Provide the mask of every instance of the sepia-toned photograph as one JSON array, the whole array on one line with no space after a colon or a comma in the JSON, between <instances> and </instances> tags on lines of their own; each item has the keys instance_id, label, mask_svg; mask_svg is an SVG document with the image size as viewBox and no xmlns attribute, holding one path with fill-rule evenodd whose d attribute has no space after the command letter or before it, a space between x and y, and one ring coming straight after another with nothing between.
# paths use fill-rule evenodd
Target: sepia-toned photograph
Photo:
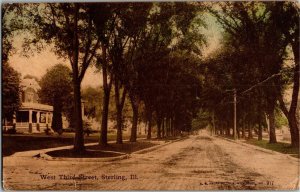
<instances>
[{"instance_id":1,"label":"sepia-toned photograph","mask_svg":"<svg viewBox=\"0 0 300 192\"><path fill-rule=\"evenodd\" d=\"M298 1L173 1L162 2L156 1L134 2L94 2L12 3L6 2L1 4L1 97L2 191L26 190L34 191L83 190L111 191L127 190L149 191L168 190L199 191L222 190L299 190L299 127L300 123L299 16L300 5Z\"/></svg>"}]
</instances>

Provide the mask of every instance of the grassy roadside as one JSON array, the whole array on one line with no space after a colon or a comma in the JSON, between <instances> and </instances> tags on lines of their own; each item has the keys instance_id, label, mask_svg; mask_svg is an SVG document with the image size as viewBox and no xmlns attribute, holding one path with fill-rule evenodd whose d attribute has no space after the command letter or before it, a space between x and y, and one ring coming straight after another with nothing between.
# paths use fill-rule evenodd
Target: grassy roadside
<instances>
[{"instance_id":1,"label":"grassy roadside","mask_svg":"<svg viewBox=\"0 0 300 192\"><path fill-rule=\"evenodd\" d=\"M268 140L262 140L260 141L253 139L249 140L246 140L245 143L246 143L263 148L271 150L285 154L288 154L294 157L299 158L300 158L299 153L299 148L293 148L287 143L277 142L279 143L272 143L272 144L267 141Z\"/></svg>"},{"instance_id":2,"label":"grassy roadside","mask_svg":"<svg viewBox=\"0 0 300 192\"><path fill-rule=\"evenodd\" d=\"M279 142L270 144L268 141L269 140L262 139L264 140L258 141L257 139L253 138L254 139L245 140L243 139L239 141L244 143L249 144L266 149L274 151L285 154L288 154L293 157L300 158L299 152L300 154L299 148L295 148L291 147L289 143L287 143ZM232 137L233 136L219 136L217 137L222 137L227 139L234 140Z\"/></svg>"},{"instance_id":3,"label":"grassy roadside","mask_svg":"<svg viewBox=\"0 0 300 192\"><path fill-rule=\"evenodd\" d=\"M20 135L22 134L14 135L2 135L2 155L3 157L11 155L17 152L32 150L36 150L50 148L65 146L69 145L73 145L74 139L74 133L64 133L63 135L59 136L57 134L49 135L42 134L28 135ZM99 140L99 133L95 133L89 136L90 137L85 136L85 143L89 143L98 142ZM114 134L109 134L108 137L108 141L112 141L116 140L116 135ZM129 139L129 135L124 135L123 138L124 140Z\"/></svg>"}]
</instances>

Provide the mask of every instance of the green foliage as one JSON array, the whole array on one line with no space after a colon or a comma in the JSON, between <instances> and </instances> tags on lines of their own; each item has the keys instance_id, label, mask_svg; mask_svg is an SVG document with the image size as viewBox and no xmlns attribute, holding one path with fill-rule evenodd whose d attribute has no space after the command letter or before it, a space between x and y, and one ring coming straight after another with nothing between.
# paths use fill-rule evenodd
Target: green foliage
<instances>
[{"instance_id":1,"label":"green foliage","mask_svg":"<svg viewBox=\"0 0 300 192\"><path fill-rule=\"evenodd\" d=\"M232 118L232 91L234 87L237 91L238 95L238 116L242 121L254 125L259 123L263 123L264 114L274 110L275 103L278 97L278 88L283 88L288 80L291 76L284 72L285 68L283 64L286 56L286 48L288 44L287 38L283 33L282 28L274 20L275 8L281 5L280 3L268 2L221 2L213 5L209 10L217 19L224 29L223 42L220 49L211 56L202 67L202 72L207 72L205 75L205 89L201 99L206 102L205 107L216 112L216 116L219 122L226 121ZM277 123L283 123L278 115ZM221 102L216 103L217 99Z\"/></svg>"},{"instance_id":2,"label":"green foliage","mask_svg":"<svg viewBox=\"0 0 300 192\"><path fill-rule=\"evenodd\" d=\"M101 87L96 88L88 87L82 90L82 99L84 102L84 112L87 117L94 118L98 121L100 122L102 111L102 102L103 96L102 98L103 92L101 88Z\"/></svg>"},{"instance_id":3,"label":"green foliage","mask_svg":"<svg viewBox=\"0 0 300 192\"><path fill-rule=\"evenodd\" d=\"M193 3L169 3L132 3L112 4L106 3L97 5L92 8L92 17L97 29L102 31L97 32L108 51L110 60L108 69L111 77L122 83L118 89L121 91L126 89L133 107L141 100L145 103L145 108L150 108L150 111L156 111L156 117L161 118L164 116L175 116L173 110L180 111L176 114L178 119L182 118L182 122L178 120L178 126L185 130L191 129L191 119L195 110L195 98L196 88L199 83L195 72L197 56L201 53L200 48L204 43L205 39L199 30L193 30L204 26L204 22L200 18L198 14L201 9ZM110 107L110 117L115 118L116 110ZM126 106L128 101L125 101L125 107L124 111L127 111ZM103 64L103 58L101 58L99 64ZM112 95L117 94L113 92Z\"/></svg>"},{"instance_id":4,"label":"green foliage","mask_svg":"<svg viewBox=\"0 0 300 192\"><path fill-rule=\"evenodd\" d=\"M2 40L2 62L6 62L9 60L9 56L15 52L15 48L13 47L14 37L15 36L25 32L26 28L23 23L24 22L22 17L17 17L14 15L19 15L19 16L23 14L23 8L21 4L13 3L3 3L1 7L1 30L2 30L1 34Z\"/></svg>"},{"instance_id":5,"label":"green foliage","mask_svg":"<svg viewBox=\"0 0 300 192\"><path fill-rule=\"evenodd\" d=\"M66 66L61 64L57 64L48 70L46 74L41 78L40 83L41 88L38 92L39 97L41 102L48 104L53 106L53 113L52 128L56 131L62 129L62 112L66 115L70 123L72 120L73 108L72 97L73 99L72 91L73 93L71 74L71 70Z\"/></svg>"},{"instance_id":6,"label":"green foliage","mask_svg":"<svg viewBox=\"0 0 300 192\"><path fill-rule=\"evenodd\" d=\"M288 121L287 119L279 109L277 108L275 112L275 124L276 128L280 128L279 129L283 126L288 126Z\"/></svg>"},{"instance_id":7,"label":"green foliage","mask_svg":"<svg viewBox=\"0 0 300 192\"><path fill-rule=\"evenodd\" d=\"M83 122L83 126L84 132L88 137L93 131L92 130L91 123L88 121L84 120Z\"/></svg>"},{"instance_id":8,"label":"green foliage","mask_svg":"<svg viewBox=\"0 0 300 192\"><path fill-rule=\"evenodd\" d=\"M172 55L167 55L158 60L158 59L148 63L145 63L141 76L142 77L140 81L141 85L141 97L146 104L152 106L158 116L175 116L176 122L178 129L187 131L191 129L191 121L198 108L197 95L200 90L200 80L197 78L198 74L196 69L198 65L197 59L190 55L181 55L181 53L175 53ZM157 57L161 57L161 55L157 53Z\"/></svg>"},{"instance_id":9,"label":"green foliage","mask_svg":"<svg viewBox=\"0 0 300 192\"><path fill-rule=\"evenodd\" d=\"M20 74L11 67L8 63L4 62L3 61L2 68L2 117L11 120L14 112L16 112L19 108L21 104L21 102L19 96L21 88L20 87Z\"/></svg>"},{"instance_id":10,"label":"green foliage","mask_svg":"<svg viewBox=\"0 0 300 192\"><path fill-rule=\"evenodd\" d=\"M267 149L279 152L285 154L291 154L299 158L299 148L294 148L290 146L290 144L278 142L279 143L273 143L271 144L267 142L269 141L263 140L259 141L255 140L248 140L247 143L261 147Z\"/></svg>"},{"instance_id":11,"label":"green foliage","mask_svg":"<svg viewBox=\"0 0 300 192\"><path fill-rule=\"evenodd\" d=\"M113 79L117 90L112 92L111 99L126 90L129 96L125 101L124 113L125 119L133 115L129 106L136 107L143 101L143 105L140 110L150 111L158 119L170 118L175 119L176 129L187 131L196 126L203 127L210 123L208 117L214 112L216 119L216 123L230 125L233 114L232 105L232 90L236 88L238 95L238 111L239 125L246 122L254 126L258 124L264 124L264 114L273 110L279 95L293 80L291 74L293 68L284 66L284 61L287 55L287 47L298 39L298 15L291 3L257 2L219 2L208 8L222 26L224 30L222 43L217 50L204 61L202 57L202 48L207 40L201 30L206 27L205 21L202 17L203 7L194 2L167 2L149 3L99 3L95 4L85 3L78 4L72 3L28 4L22 16L26 22L24 28L31 29L32 35L25 39L23 46L25 52L31 50L33 45L38 51L46 45L54 45L53 50L59 57L68 58L72 67L72 71L61 65L49 71L41 81L42 90L39 94L42 102L53 105L55 109L54 122L61 122L59 111L64 112L73 123L71 98L75 98L75 103L80 101L80 84L89 65L94 63L99 70L108 71L107 79ZM86 101L85 106L85 115L100 121L102 105L102 95L108 92L104 84L104 92L90 87L83 90L82 99ZM12 23L5 21L4 29L7 35L3 35L6 53L10 50L9 38L13 27L17 30L18 18ZM117 109L110 98L109 109L110 119L115 120ZM287 124L282 115L277 114L276 119L277 126ZM79 111L76 107L77 114L76 123L81 124ZM118 106L120 97L115 100ZM75 90L71 88L72 80ZM282 16L283 20L275 21ZM60 123L56 127L62 127ZM11 7L8 9L18 10Z\"/></svg>"},{"instance_id":12,"label":"green foliage","mask_svg":"<svg viewBox=\"0 0 300 192\"><path fill-rule=\"evenodd\" d=\"M199 111L194 118L192 122L192 130L197 130L206 128L207 126L211 124L210 112L206 112L200 109Z\"/></svg>"}]
</instances>

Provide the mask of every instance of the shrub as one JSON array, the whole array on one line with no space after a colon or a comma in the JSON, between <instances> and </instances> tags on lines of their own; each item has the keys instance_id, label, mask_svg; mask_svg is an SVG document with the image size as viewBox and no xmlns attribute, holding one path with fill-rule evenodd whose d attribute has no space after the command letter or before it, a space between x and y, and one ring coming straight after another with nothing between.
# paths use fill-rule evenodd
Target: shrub
<instances>
[{"instance_id":1,"label":"shrub","mask_svg":"<svg viewBox=\"0 0 300 192\"><path fill-rule=\"evenodd\" d=\"M5 132L8 134L16 134L17 133L15 128L10 128L12 129L9 129Z\"/></svg>"},{"instance_id":2,"label":"shrub","mask_svg":"<svg viewBox=\"0 0 300 192\"><path fill-rule=\"evenodd\" d=\"M50 135L51 133L50 134L51 129L47 128L45 129L44 130L44 131L46 135Z\"/></svg>"},{"instance_id":3,"label":"shrub","mask_svg":"<svg viewBox=\"0 0 300 192\"><path fill-rule=\"evenodd\" d=\"M64 129L60 129L56 131L59 135L62 135L64 131L62 130Z\"/></svg>"}]
</instances>

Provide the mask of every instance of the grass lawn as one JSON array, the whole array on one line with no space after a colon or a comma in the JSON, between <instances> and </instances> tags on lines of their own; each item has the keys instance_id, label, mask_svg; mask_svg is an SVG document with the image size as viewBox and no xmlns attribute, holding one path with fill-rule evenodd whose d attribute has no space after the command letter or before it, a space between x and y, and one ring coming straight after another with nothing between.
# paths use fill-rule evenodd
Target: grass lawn
<instances>
[{"instance_id":1,"label":"grass lawn","mask_svg":"<svg viewBox=\"0 0 300 192\"><path fill-rule=\"evenodd\" d=\"M250 144L267 149L279 152L285 154L289 154L294 157L300 158L299 155L299 148L292 148L289 143L284 143L280 142L272 144L268 143L268 141L267 140L263 140L259 141L254 139L250 140L247 140L246 143Z\"/></svg>"},{"instance_id":2,"label":"grass lawn","mask_svg":"<svg viewBox=\"0 0 300 192\"><path fill-rule=\"evenodd\" d=\"M39 134L32 134L24 135L20 134L14 135L9 135L3 134L2 137L2 156L8 156L13 154L16 152L26 151L31 150L35 150L49 148L71 145L72 145L74 140L74 133L63 133L60 137L56 134L51 135ZM98 142L99 138L99 133L94 133L89 136L90 137L85 136L85 143L87 143ZM116 140L116 135L109 134L108 137L108 141L112 141ZM129 136L125 135L123 137L124 140L129 138Z\"/></svg>"},{"instance_id":3,"label":"grass lawn","mask_svg":"<svg viewBox=\"0 0 300 192\"><path fill-rule=\"evenodd\" d=\"M57 157L76 158L90 158L109 157L113 157L123 155L120 153L125 153L127 154L140 150L151 147L157 145L150 142L144 141L138 141L140 142L135 142L133 143L129 142L125 142L122 144L116 144L114 143L107 146L101 146L97 145L91 146L86 147L86 152L82 153L84 154L73 153L72 149L59 150L48 152L47 154L53 157ZM115 152L120 152L118 153L113 153Z\"/></svg>"}]
</instances>

